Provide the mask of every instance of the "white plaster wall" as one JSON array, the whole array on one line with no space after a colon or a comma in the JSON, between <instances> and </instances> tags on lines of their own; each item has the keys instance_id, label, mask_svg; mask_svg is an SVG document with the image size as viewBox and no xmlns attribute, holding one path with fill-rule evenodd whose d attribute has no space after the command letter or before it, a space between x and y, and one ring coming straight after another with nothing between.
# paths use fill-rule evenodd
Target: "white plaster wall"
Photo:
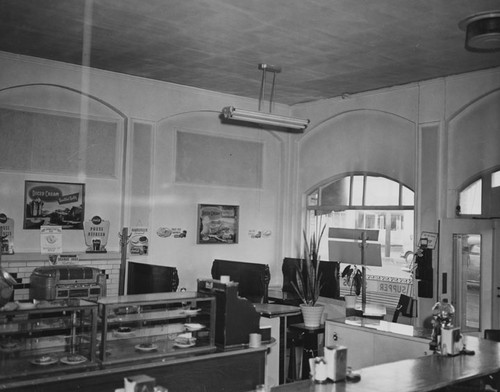
<instances>
[{"instance_id":1,"label":"white plaster wall","mask_svg":"<svg viewBox=\"0 0 500 392\"><path fill-rule=\"evenodd\" d=\"M457 160L448 156L463 156L450 140L461 134L468 141L470 128L482 129L482 138L493 141L475 149L463 163L468 167L486 151L485 166L498 163L498 156L492 145L498 141L498 117L494 116L500 85L500 68L364 93L288 107L276 104L276 112L311 119L311 124L304 135L271 134L240 127L221 125L216 115L223 106L234 105L242 108L256 109L256 101L223 94L26 57L0 53L0 91L27 84L51 84L92 97L106 105L95 107L86 100L68 103L48 87L35 97L9 92L8 102L34 107L42 103L63 110L76 110L102 115L113 113L126 119L143 120L155 126L155 146L150 229L165 224L195 229L196 204L200 202L240 203L242 215L240 245L204 247L194 244L194 235L183 242L158 242L156 238L152 239L151 257L144 261L181 266L181 285L191 286L195 277L208 275L210 261L215 257L271 263L272 283L280 282L281 258L295 254L300 237L304 193L313 186L345 171L364 170L378 171L400 180L417 191L419 170L416 154L418 147L418 129L425 124L435 124L439 132L438 212L456 203L448 193L448 189L462 183L466 173L453 169ZM265 181L261 190L177 184L173 180L173 130L177 128L245 139L262 140L265 145L264 164ZM22 191L23 176L16 173L0 173L0 190L10 201L1 200L0 209L8 215L21 216L18 204L11 198ZM244 237L249 228L271 228L274 236L267 242L253 242ZM116 185L97 181L90 187L103 194L98 199L108 200L116 196ZM32 249L35 239L22 232L16 233L17 251ZM485 106L475 106L481 99L488 108L485 128L483 122ZM119 245L112 232L113 247Z\"/></svg>"},{"instance_id":2,"label":"white plaster wall","mask_svg":"<svg viewBox=\"0 0 500 392\"><path fill-rule=\"evenodd\" d=\"M257 101L202 90L21 56L0 53L0 104L93 115L99 117L115 117L123 119L127 140L132 141L130 121L143 121L154 126L153 163L149 217L144 217L151 234L150 255L133 260L144 262L179 267L180 287L194 288L198 277L209 277L212 259L219 258L270 264L272 283L281 284L281 261L280 256L282 204L280 200L283 190L282 168L288 139L288 135L259 130L254 128L221 125L219 114L222 107L230 105L253 110L257 108ZM251 189L175 183L175 129L188 130L238 139L258 141L264 143L263 168L263 186L259 189ZM130 146L125 146L125 170L123 176L115 181L91 178L80 178L87 186L87 200L86 219L96 214L112 221L108 250L119 251L118 233L122 227L137 224L128 220L130 208L145 201L130 199ZM0 210L16 220L15 244L17 253L39 251L39 237L37 232L22 230L22 198L25 179L76 182L78 178L58 176L0 172ZM196 245L197 203L234 204L240 205L240 242L234 245ZM64 231L63 236L63 251L67 253L84 251L83 233ZM154 233L159 226L178 227L188 230L188 238L162 241ZM248 238L248 231L268 229L273 233L269 238L258 240ZM276 104L275 111L281 114L289 114L288 106ZM42 85L16 88L23 85Z\"/></svg>"},{"instance_id":3,"label":"white plaster wall","mask_svg":"<svg viewBox=\"0 0 500 392\"><path fill-rule=\"evenodd\" d=\"M282 144L280 136L270 132L233 126L221 127L215 112L197 112L169 117L159 122L155 143L155 150L152 227L154 232L159 227L176 227L187 229L188 235L185 239L161 238L153 234L151 242L151 260L160 260L168 265L176 265L179 271L180 287L195 288L196 278L204 277L209 278L212 262L214 258L270 264L272 284L279 284L281 277L281 262L277 257L277 246L280 242L280 218L282 209L280 203L281 152ZM263 143L263 182L261 188L233 187L176 183L175 178L175 151L177 130L233 139ZM240 205L239 243L232 245L204 244L196 245L197 229L197 207L199 203L208 204ZM254 239L249 236L249 230L270 230L272 234L269 238Z\"/></svg>"},{"instance_id":4,"label":"white plaster wall","mask_svg":"<svg viewBox=\"0 0 500 392\"><path fill-rule=\"evenodd\" d=\"M447 216L452 218L455 213L455 206L458 201L458 193L462 186L480 173L500 165L500 89L481 97L467 105L454 116L449 123L448 142L448 193Z\"/></svg>"},{"instance_id":5,"label":"white plaster wall","mask_svg":"<svg viewBox=\"0 0 500 392\"><path fill-rule=\"evenodd\" d=\"M398 179L413 189L415 180L415 151L416 131L415 126L411 121L387 112L361 109L340 114L320 124L300 141L299 164L299 189L304 191L327 179L331 178L343 173L359 171L369 171L378 173Z\"/></svg>"},{"instance_id":6,"label":"white plaster wall","mask_svg":"<svg viewBox=\"0 0 500 392\"><path fill-rule=\"evenodd\" d=\"M456 200L452 188L452 195L447 197L448 190L463 182L471 172L500 162L498 155L498 116L500 105L497 91L500 87L500 68L487 70L347 96L296 105L292 107L292 115L311 119L311 125L303 136L295 140L295 151L291 154L297 154L299 162L296 168L297 173L291 186L297 193L291 193L290 206L293 215L298 217L291 228L285 233L285 237L292 238L287 247L289 252L293 251L294 243L300 240L300 229L303 218L304 193L338 174L354 170L378 171L401 181L416 191L417 203L420 190L418 186L419 164L416 158L419 144L420 127L428 125L437 126L439 130L438 163L438 206L439 216L434 217L435 222L446 215L445 211L454 207ZM464 127L462 138L457 138L457 127ZM472 140L476 145L469 150ZM417 232L426 228L416 227ZM460 149L468 151L464 155ZM457 154L462 162L457 162ZM417 216L416 222L422 220Z\"/></svg>"}]
</instances>

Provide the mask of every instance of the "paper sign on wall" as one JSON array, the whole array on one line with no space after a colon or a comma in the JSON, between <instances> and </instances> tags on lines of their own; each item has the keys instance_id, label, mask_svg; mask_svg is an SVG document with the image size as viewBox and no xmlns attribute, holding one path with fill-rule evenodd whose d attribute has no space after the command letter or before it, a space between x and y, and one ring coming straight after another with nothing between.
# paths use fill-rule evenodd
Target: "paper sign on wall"
<instances>
[{"instance_id":1,"label":"paper sign on wall","mask_svg":"<svg viewBox=\"0 0 500 392\"><path fill-rule=\"evenodd\" d=\"M41 251L42 254L57 254L62 253L62 226L40 226Z\"/></svg>"},{"instance_id":2,"label":"paper sign on wall","mask_svg":"<svg viewBox=\"0 0 500 392\"><path fill-rule=\"evenodd\" d=\"M0 252L3 254L14 254L14 221L12 218L8 218L4 213L0 213Z\"/></svg>"},{"instance_id":3,"label":"paper sign on wall","mask_svg":"<svg viewBox=\"0 0 500 392\"><path fill-rule=\"evenodd\" d=\"M131 227L130 246L130 254L135 255L148 255L149 243L148 227Z\"/></svg>"}]
</instances>

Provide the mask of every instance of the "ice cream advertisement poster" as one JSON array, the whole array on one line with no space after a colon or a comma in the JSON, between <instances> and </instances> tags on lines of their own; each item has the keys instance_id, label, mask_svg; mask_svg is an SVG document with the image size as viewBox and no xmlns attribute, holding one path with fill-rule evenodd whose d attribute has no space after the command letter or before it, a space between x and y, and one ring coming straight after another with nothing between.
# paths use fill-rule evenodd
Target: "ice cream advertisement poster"
<instances>
[{"instance_id":1,"label":"ice cream advertisement poster","mask_svg":"<svg viewBox=\"0 0 500 392\"><path fill-rule=\"evenodd\" d=\"M85 184L75 183L47 182L35 181L25 181L24 210L24 214L23 229L28 229L39 230L41 226L59 226L65 229L75 229L79 230L83 229L84 211Z\"/></svg>"},{"instance_id":2,"label":"ice cream advertisement poster","mask_svg":"<svg viewBox=\"0 0 500 392\"><path fill-rule=\"evenodd\" d=\"M238 243L239 206L228 205L198 204L198 235L197 244L234 244Z\"/></svg>"}]
</instances>

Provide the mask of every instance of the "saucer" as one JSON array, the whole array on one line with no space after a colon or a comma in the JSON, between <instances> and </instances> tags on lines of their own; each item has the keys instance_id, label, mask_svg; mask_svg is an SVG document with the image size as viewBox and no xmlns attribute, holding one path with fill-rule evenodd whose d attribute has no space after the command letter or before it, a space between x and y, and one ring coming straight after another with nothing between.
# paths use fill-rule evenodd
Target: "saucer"
<instances>
[{"instance_id":1,"label":"saucer","mask_svg":"<svg viewBox=\"0 0 500 392\"><path fill-rule=\"evenodd\" d=\"M133 331L121 332L117 330L116 330L113 332L114 336L119 337L127 337L135 335Z\"/></svg>"},{"instance_id":2,"label":"saucer","mask_svg":"<svg viewBox=\"0 0 500 392\"><path fill-rule=\"evenodd\" d=\"M185 328L189 331L197 331L202 329L206 327L205 326L201 324L195 323L188 323L184 324Z\"/></svg>"},{"instance_id":3,"label":"saucer","mask_svg":"<svg viewBox=\"0 0 500 392\"><path fill-rule=\"evenodd\" d=\"M154 351L158 349L158 345L154 344L138 344L134 346L136 350L143 352L149 352Z\"/></svg>"},{"instance_id":4,"label":"saucer","mask_svg":"<svg viewBox=\"0 0 500 392\"><path fill-rule=\"evenodd\" d=\"M49 356L41 356L36 358L35 358L30 361L33 364L41 366L45 366L57 363L58 362L57 358L56 358Z\"/></svg>"},{"instance_id":5,"label":"saucer","mask_svg":"<svg viewBox=\"0 0 500 392\"><path fill-rule=\"evenodd\" d=\"M194 346L195 346L196 343L189 343L185 344L183 343L179 343L175 342L174 345L175 347L182 348L188 348Z\"/></svg>"},{"instance_id":6,"label":"saucer","mask_svg":"<svg viewBox=\"0 0 500 392\"><path fill-rule=\"evenodd\" d=\"M186 309L182 312L185 314L189 316L194 315L195 315L202 310L199 308L197 309Z\"/></svg>"},{"instance_id":7,"label":"saucer","mask_svg":"<svg viewBox=\"0 0 500 392\"><path fill-rule=\"evenodd\" d=\"M87 361L87 358L81 355L69 355L64 357L63 356L60 360L60 362L61 362L68 365L75 365L80 364Z\"/></svg>"}]
</instances>

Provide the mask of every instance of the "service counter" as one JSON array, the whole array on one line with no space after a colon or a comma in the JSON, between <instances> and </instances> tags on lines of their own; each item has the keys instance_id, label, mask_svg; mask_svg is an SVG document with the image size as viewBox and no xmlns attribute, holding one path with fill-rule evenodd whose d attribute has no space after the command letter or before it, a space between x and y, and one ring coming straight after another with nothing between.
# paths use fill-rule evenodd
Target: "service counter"
<instances>
[{"instance_id":1,"label":"service counter","mask_svg":"<svg viewBox=\"0 0 500 392\"><path fill-rule=\"evenodd\" d=\"M389 322L382 320L352 316L343 318L325 320L325 346L342 345L348 348L347 364L353 369L357 369L384 363L424 356L430 353L429 347L431 331L407 325Z\"/></svg>"},{"instance_id":2,"label":"service counter","mask_svg":"<svg viewBox=\"0 0 500 392\"><path fill-rule=\"evenodd\" d=\"M470 355L444 356L433 354L413 359L402 360L355 370L361 375L361 380L357 382L349 382L343 381L335 383L317 384L310 380L306 380L278 386L271 389L272 392L408 392L422 392L446 390L447 387L469 383L473 385L478 385L477 390L480 390L479 384L475 384L480 378L496 373L500 370L500 343L469 336L465 336L465 342L468 350L473 350L476 354ZM392 347L386 347L387 352ZM348 359L350 354L350 349L348 349ZM474 390L472 386L469 390Z\"/></svg>"},{"instance_id":3,"label":"service counter","mask_svg":"<svg viewBox=\"0 0 500 392\"><path fill-rule=\"evenodd\" d=\"M267 347L263 346L259 348L249 348L226 351L217 351L213 353L172 358L166 358L161 361L149 363L136 363L123 366L110 367L100 370L89 370L85 372L55 375L29 380L20 380L0 385L0 390L6 390L14 392L53 392L58 391L111 392L123 387L125 377L144 374L156 379L156 384L167 388L169 392L217 392L222 391L241 392L253 390L256 385L265 383L265 367L267 351Z\"/></svg>"},{"instance_id":4,"label":"service counter","mask_svg":"<svg viewBox=\"0 0 500 392\"><path fill-rule=\"evenodd\" d=\"M236 284L222 284L218 281L202 280L198 292L185 292L142 294L100 298L96 302L74 298L69 300L9 302L0 308L0 390L44 392L77 390L97 392L112 391L123 386L124 377L145 374L156 379L157 383L173 391L248 391L265 382L267 346L249 348L249 334L259 332L259 314L251 302L238 297Z\"/></svg>"}]
</instances>

